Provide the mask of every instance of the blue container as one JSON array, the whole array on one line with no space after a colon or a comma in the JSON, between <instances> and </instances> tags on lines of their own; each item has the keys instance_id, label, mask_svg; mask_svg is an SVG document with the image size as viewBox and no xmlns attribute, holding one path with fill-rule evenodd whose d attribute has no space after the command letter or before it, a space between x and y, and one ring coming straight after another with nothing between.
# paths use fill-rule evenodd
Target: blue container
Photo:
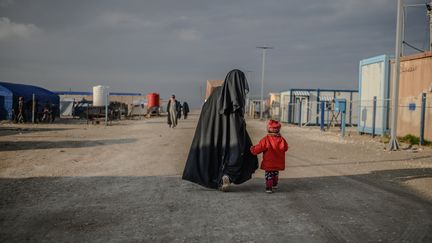
<instances>
[{"instance_id":1,"label":"blue container","mask_svg":"<svg viewBox=\"0 0 432 243\"><path fill-rule=\"evenodd\" d=\"M335 99L335 111L345 113L346 111L346 99Z\"/></svg>"}]
</instances>

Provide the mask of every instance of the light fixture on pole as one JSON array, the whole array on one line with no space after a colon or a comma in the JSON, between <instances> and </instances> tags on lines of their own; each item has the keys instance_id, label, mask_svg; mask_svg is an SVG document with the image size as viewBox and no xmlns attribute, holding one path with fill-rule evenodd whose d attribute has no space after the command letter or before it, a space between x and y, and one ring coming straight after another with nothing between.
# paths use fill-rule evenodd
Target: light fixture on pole
<instances>
[{"instance_id":1,"label":"light fixture on pole","mask_svg":"<svg viewBox=\"0 0 432 243\"><path fill-rule=\"evenodd\" d=\"M267 46L260 46L256 48L258 49L262 49L262 67L261 84L261 98L260 115L260 119L263 119L264 101L263 94L264 90L264 81L265 63L265 58L266 50L270 49L274 49L273 47Z\"/></svg>"},{"instance_id":2,"label":"light fixture on pole","mask_svg":"<svg viewBox=\"0 0 432 243\"><path fill-rule=\"evenodd\" d=\"M395 63L393 85L391 100L392 104L391 128L391 136L388 147L390 151L395 151L399 149L399 143L397 139L397 128L398 106L399 85L400 71L400 60L402 44L402 39L401 41L402 33L402 14L403 2L402 0L398 0L397 13L396 37L395 56Z\"/></svg>"}]
</instances>

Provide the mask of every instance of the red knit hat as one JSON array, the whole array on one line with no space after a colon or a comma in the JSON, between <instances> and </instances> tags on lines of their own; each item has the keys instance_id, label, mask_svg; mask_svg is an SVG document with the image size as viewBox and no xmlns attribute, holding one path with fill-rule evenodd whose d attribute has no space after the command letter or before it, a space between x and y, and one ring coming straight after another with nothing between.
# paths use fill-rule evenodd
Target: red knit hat
<instances>
[{"instance_id":1,"label":"red knit hat","mask_svg":"<svg viewBox=\"0 0 432 243\"><path fill-rule=\"evenodd\" d=\"M279 133L281 127L281 123L280 123L277 121L273 120L269 120L267 127L268 132L275 133Z\"/></svg>"}]
</instances>

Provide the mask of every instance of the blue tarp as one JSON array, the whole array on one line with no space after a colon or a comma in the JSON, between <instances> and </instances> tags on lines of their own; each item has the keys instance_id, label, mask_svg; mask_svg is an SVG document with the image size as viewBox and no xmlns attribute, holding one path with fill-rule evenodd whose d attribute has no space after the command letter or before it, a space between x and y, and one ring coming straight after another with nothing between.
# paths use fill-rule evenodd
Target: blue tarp
<instances>
[{"instance_id":1,"label":"blue tarp","mask_svg":"<svg viewBox=\"0 0 432 243\"><path fill-rule=\"evenodd\" d=\"M18 84L14 83L0 82L0 120L8 119L10 120L14 118L14 109L16 109L18 105L18 101L19 97L23 97L25 103L26 111L27 118L31 116L31 111L33 96L34 94L36 99L37 107L37 112L42 112L45 105L50 105L55 115L58 116L59 102L59 96L50 91L43 88L31 85Z\"/></svg>"}]
</instances>

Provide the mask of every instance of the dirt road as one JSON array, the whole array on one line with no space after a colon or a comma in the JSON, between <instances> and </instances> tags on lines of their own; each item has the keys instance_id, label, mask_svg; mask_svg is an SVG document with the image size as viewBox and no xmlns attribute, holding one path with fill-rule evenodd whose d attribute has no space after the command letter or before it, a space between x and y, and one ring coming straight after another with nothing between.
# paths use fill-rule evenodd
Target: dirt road
<instances>
[{"instance_id":1,"label":"dirt road","mask_svg":"<svg viewBox=\"0 0 432 243\"><path fill-rule=\"evenodd\" d=\"M322 133L314 128L283 127L282 132L291 146L287 156L287 169L281 175L280 189L275 194L264 193L263 171L257 171L255 178L244 184L232 187L232 192L224 193L204 188L180 179L197 120L198 115L193 115L187 120L180 120L179 127L170 130L162 118L120 122L108 127L80 124L24 125L0 125L0 242L40 241L63 242L109 241L204 242L347 242L432 242L432 151L428 149L418 151L406 150L390 153L383 150L383 145L355 135L342 139L333 133ZM246 126L255 144L265 133L264 122L249 119Z\"/></svg>"}]
</instances>

